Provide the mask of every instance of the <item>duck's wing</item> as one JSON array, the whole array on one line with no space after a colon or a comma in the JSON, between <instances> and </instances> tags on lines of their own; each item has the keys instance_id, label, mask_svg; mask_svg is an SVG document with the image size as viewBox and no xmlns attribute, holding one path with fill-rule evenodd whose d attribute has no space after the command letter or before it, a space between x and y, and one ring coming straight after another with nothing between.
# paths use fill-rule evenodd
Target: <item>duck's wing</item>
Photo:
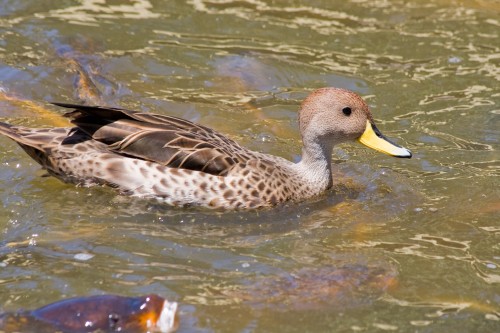
<instances>
[{"instance_id":1,"label":"duck's wing","mask_svg":"<svg viewBox=\"0 0 500 333\"><path fill-rule=\"evenodd\" d=\"M66 114L79 129L87 134L93 139L107 144L110 151L127 156L151 161L172 167L201 171L216 175L226 175L231 168L240 163L246 163L255 153L241 146L234 141L209 128L177 117L137 112L123 109L56 103L54 104L75 110Z\"/></svg>"}]
</instances>

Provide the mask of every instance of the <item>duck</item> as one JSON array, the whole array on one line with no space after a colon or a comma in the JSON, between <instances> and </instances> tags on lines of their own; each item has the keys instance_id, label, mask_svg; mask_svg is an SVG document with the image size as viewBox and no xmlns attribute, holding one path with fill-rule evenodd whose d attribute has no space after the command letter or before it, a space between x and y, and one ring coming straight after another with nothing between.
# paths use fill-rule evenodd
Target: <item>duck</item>
<instances>
[{"instance_id":1,"label":"duck","mask_svg":"<svg viewBox=\"0 0 500 333\"><path fill-rule=\"evenodd\" d=\"M173 206L196 206L227 209L251 209L274 206L288 201L297 202L322 194L333 186L332 171L332 148L338 144L356 141L377 151L396 157L411 158L412 154L409 150L394 143L379 131L367 104L358 94L349 90L333 87L325 87L313 91L302 102L297 116L302 142L301 159L296 163L280 157L251 150L210 128L178 117L128 110L120 108L59 103L51 103L70 110L63 115L69 118L74 127L30 128L0 122L0 133L13 140L51 175L65 182L87 187L99 185L115 188L121 194L144 198L154 198Z\"/></svg>"}]
</instances>

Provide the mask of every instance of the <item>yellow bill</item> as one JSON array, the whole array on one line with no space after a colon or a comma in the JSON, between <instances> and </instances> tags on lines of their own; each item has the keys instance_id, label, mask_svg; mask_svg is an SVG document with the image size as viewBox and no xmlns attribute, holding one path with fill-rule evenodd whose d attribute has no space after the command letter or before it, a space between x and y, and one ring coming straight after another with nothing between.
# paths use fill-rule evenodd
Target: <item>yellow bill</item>
<instances>
[{"instance_id":1,"label":"yellow bill","mask_svg":"<svg viewBox=\"0 0 500 333\"><path fill-rule=\"evenodd\" d=\"M364 132L358 140L361 143L372 149L376 150L395 157L406 158L411 158L412 154L409 150L393 143L380 132L374 124L367 120L366 128Z\"/></svg>"}]
</instances>

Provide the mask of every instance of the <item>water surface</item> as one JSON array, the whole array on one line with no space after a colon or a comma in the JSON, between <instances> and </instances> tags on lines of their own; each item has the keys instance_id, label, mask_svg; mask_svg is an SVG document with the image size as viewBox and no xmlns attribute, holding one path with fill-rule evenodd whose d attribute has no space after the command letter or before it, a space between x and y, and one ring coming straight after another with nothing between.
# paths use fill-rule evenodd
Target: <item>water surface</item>
<instances>
[{"instance_id":1,"label":"water surface","mask_svg":"<svg viewBox=\"0 0 500 333\"><path fill-rule=\"evenodd\" d=\"M198 209L169 208L155 202L116 196L112 189L74 187L47 176L19 147L4 136L0 140L0 300L3 310L31 309L66 297L108 293L134 296L153 292L180 303L181 332L358 332L396 331L403 332L495 332L500 328L500 194L499 187L500 165L500 6L498 1L259 1L255 0L221 1L59 1L49 4L34 0L0 1L0 116L3 121L30 126L51 126L62 111L45 101L92 102L180 116L217 129L250 148L296 160L301 152L296 113L301 100L313 89L332 85L354 90L368 101L382 131L415 153L411 160L394 159L354 144L335 148L336 187L319 198L270 210L228 213ZM79 69L91 74L94 86L84 89L78 85Z\"/></svg>"}]
</instances>

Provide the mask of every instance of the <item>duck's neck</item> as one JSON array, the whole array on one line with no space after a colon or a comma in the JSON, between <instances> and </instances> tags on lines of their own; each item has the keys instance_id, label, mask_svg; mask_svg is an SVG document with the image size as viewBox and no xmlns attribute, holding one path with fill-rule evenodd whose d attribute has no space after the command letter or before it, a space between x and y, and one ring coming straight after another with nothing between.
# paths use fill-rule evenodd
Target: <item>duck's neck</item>
<instances>
[{"instance_id":1,"label":"duck's neck","mask_svg":"<svg viewBox=\"0 0 500 333\"><path fill-rule=\"evenodd\" d=\"M296 164L296 167L307 183L315 189L319 193L331 187L332 185L332 173L331 168L332 156L333 142L329 140L322 141L318 139L314 140L308 140L304 139L304 144L302 152L302 160Z\"/></svg>"}]
</instances>

